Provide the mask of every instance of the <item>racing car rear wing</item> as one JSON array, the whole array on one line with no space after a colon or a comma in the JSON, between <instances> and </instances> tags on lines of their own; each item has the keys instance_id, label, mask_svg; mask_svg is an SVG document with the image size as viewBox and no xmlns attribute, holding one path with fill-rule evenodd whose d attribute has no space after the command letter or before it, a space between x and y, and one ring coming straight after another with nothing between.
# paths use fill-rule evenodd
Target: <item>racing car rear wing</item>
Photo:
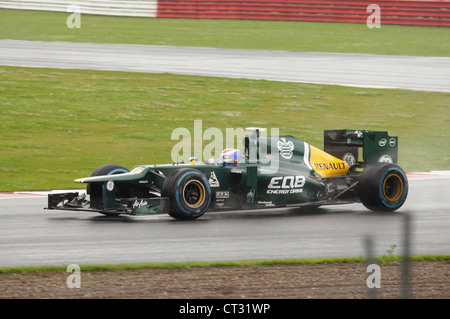
<instances>
[{"instance_id":1,"label":"racing car rear wing","mask_svg":"<svg viewBox=\"0 0 450 319\"><path fill-rule=\"evenodd\" d=\"M398 136L389 136L388 131L372 131L356 130L341 129L337 130L324 130L324 151L334 156L347 162L350 166L359 162L364 162L368 164L372 164L378 162L386 162L397 163L398 159Z\"/></svg>"}]
</instances>

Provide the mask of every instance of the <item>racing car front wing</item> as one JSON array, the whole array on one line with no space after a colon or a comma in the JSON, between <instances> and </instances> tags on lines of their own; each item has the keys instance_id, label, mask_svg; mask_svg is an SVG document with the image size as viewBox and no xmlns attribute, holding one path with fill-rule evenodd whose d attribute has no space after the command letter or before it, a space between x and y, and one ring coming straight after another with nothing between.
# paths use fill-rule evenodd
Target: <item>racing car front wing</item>
<instances>
[{"instance_id":1,"label":"racing car front wing","mask_svg":"<svg viewBox=\"0 0 450 319\"><path fill-rule=\"evenodd\" d=\"M139 198L124 198L116 199L116 205L115 209L109 209L107 210L103 209L91 208L89 200L86 199L86 194L77 192L70 192L66 193L48 194L48 205L47 209L62 210L79 211L98 212L106 214L118 214L141 215L161 214L168 213L169 209L169 198L165 197Z\"/></svg>"}]
</instances>

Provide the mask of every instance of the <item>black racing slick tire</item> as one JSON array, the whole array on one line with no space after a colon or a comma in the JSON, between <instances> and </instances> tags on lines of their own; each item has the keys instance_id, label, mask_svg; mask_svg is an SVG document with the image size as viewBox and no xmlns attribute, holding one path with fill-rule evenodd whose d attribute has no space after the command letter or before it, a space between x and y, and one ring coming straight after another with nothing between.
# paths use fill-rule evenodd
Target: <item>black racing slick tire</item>
<instances>
[{"instance_id":1,"label":"black racing slick tire","mask_svg":"<svg viewBox=\"0 0 450 319\"><path fill-rule=\"evenodd\" d=\"M112 175L120 174L129 172L129 170L122 166L114 164L106 164L99 167L92 172L91 177L97 176ZM91 207L96 208L103 209L103 197L104 191L102 187L95 187L88 182L86 189L86 191L90 196ZM124 192L118 188L116 192L116 197L129 197L129 192L127 191ZM101 214L108 216L116 216L121 215L116 213L111 213L101 212Z\"/></svg>"},{"instance_id":2,"label":"black racing slick tire","mask_svg":"<svg viewBox=\"0 0 450 319\"><path fill-rule=\"evenodd\" d=\"M201 216L206 212L210 205L211 199L211 190L208 182L205 176L200 171L189 168L182 168L174 171L167 176L163 184L160 196L169 198L170 207L169 215L175 219L184 220L190 220L195 219Z\"/></svg>"},{"instance_id":3,"label":"black racing slick tire","mask_svg":"<svg viewBox=\"0 0 450 319\"><path fill-rule=\"evenodd\" d=\"M364 169L359 179L359 197L364 206L373 211L394 211L401 207L406 200L408 189L408 181L405 173L398 165L390 163L377 163Z\"/></svg>"},{"instance_id":4,"label":"black racing slick tire","mask_svg":"<svg viewBox=\"0 0 450 319\"><path fill-rule=\"evenodd\" d=\"M93 176L112 175L124 173L128 173L129 171L128 169L120 165L112 164L106 164L99 167L92 172L91 177Z\"/></svg>"}]
</instances>

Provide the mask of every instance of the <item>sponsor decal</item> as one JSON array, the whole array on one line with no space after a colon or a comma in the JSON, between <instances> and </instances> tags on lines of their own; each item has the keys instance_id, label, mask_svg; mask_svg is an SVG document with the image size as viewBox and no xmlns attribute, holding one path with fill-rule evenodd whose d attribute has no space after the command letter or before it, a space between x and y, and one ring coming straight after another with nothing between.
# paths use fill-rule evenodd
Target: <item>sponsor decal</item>
<instances>
[{"instance_id":1,"label":"sponsor decal","mask_svg":"<svg viewBox=\"0 0 450 319\"><path fill-rule=\"evenodd\" d=\"M220 184L218 180L214 171L212 171L209 179L208 182L211 187L219 187L220 185Z\"/></svg>"},{"instance_id":2,"label":"sponsor decal","mask_svg":"<svg viewBox=\"0 0 450 319\"><path fill-rule=\"evenodd\" d=\"M135 202L133 204L133 208L139 208L144 207L149 204L148 203L146 200L140 199L142 200L135 200Z\"/></svg>"},{"instance_id":3,"label":"sponsor decal","mask_svg":"<svg viewBox=\"0 0 450 319\"><path fill-rule=\"evenodd\" d=\"M395 138L391 138L389 141L389 145L392 147L394 147L396 145L396 141Z\"/></svg>"},{"instance_id":4,"label":"sponsor decal","mask_svg":"<svg viewBox=\"0 0 450 319\"><path fill-rule=\"evenodd\" d=\"M260 205L264 205L266 207L273 207L276 205L271 201L258 201L257 204Z\"/></svg>"},{"instance_id":5,"label":"sponsor decal","mask_svg":"<svg viewBox=\"0 0 450 319\"><path fill-rule=\"evenodd\" d=\"M356 162L355 156L351 153L346 153L343 157L342 159L350 166L354 165Z\"/></svg>"},{"instance_id":6,"label":"sponsor decal","mask_svg":"<svg viewBox=\"0 0 450 319\"><path fill-rule=\"evenodd\" d=\"M328 132L328 136L333 140L336 140L337 134L337 132L333 131L332 132Z\"/></svg>"},{"instance_id":7,"label":"sponsor decal","mask_svg":"<svg viewBox=\"0 0 450 319\"><path fill-rule=\"evenodd\" d=\"M303 187L305 183L305 176L285 176L283 177L272 177L272 178L268 186L267 194L286 194L303 193Z\"/></svg>"},{"instance_id":8,"label":"sponsor decal","mask_svg":"<svg viewBox=\"0 0 450 319\"><path fill-rule=\"evenodd\" d=\"M314 167L317 169L324 170L342 170L346 169L346 167L345 163L336 162L334 163L328 163L322 162L324 163L314 163Z\"/></svg>"},{"instance_id":9,"label":"sponsor decal","mask_svg":"<svg viewBox=\"0 0 450 319\"><path fill-rule=\"evenodd\" d=\"M379 140L378 144L379 144L380 147L384 147L386 145L387 141L384 137L383 139Z\"/></svg>"},{"instance_id":10,"label":"sponsor decal","mask_svg":"<svg viewBox=\"0 0 450 319\"><path fill-rule=\"evenodd\" d=\"M285 138L281 138L277 143L278 149L280 153L280 154L283 158L288 159L292 158L293 155L294 145L292 141L286 141L286 139Z\"/></svg>"},{"instance_id":11,"label":"sponsor decal","mask_svg":"<svg viewBox=\"0 0 450 319\"><path fill-rule=\"evenodd\" d=\"M114 188L114 182L111 180L107 182L106 187L108 191L112 191Z\"/></svg>"},{"instance_id":12,"label":"sponsor decal","mask_svg":"<svg viewBox=\"0 0 450 319\"><path fill-rule=\"evenodd\" d=\"M383 155L379 158L378 162L384 162L393 163L393 162L392 158L388 155Z\"/></svg>"},{"instance_id":13,"label":"sponsor decal","mask_svg":"<svg viewBox=\"0 0 450 319\"><path fill-rule=\"evenodd\" d=\"M308 167L316 172L320 175L324 177L338 176L345 175L349 168L348 164L343 160L341 160L311 145L309 146L310 152L308 152L309 160L309 165L306 161L307 148L305 148L305 155L304 160ZM347 156L348 154L344 155ZM356 157L355 160L356 163Z\"/></svg>"},{"instance_id":14,"label":"sponsor decal","mask_svg":"<svg viewBox=\"0 0 450 319\"><path fill-rule=\"evenodd\" d=\"M227 191L217 191L216 194L216 198L219 199L228 199L229 197L229 192Z\"/></svg>"}]
</instances>

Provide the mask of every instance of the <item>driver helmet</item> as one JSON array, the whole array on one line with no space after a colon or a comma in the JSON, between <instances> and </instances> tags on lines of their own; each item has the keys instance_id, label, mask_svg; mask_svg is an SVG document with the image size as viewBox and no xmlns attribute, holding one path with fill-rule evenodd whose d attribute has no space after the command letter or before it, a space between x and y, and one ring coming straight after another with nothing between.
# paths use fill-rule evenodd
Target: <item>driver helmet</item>
<instances>
[{"instance_id":1,"label":"driver helmet","mask_svg":"<svg viewBox=\"0 0 450 319\"><path fill-rule=\"evenodd\" d=\"M222 165L226 160L226 166L236 166L237 162L242 159L241 151L237 149L231 148L226 148L228 149L224 149L217 160L217 165ZM235 160L232 162L228 160L233 159Z\"/></svg>"}]
</instances>

